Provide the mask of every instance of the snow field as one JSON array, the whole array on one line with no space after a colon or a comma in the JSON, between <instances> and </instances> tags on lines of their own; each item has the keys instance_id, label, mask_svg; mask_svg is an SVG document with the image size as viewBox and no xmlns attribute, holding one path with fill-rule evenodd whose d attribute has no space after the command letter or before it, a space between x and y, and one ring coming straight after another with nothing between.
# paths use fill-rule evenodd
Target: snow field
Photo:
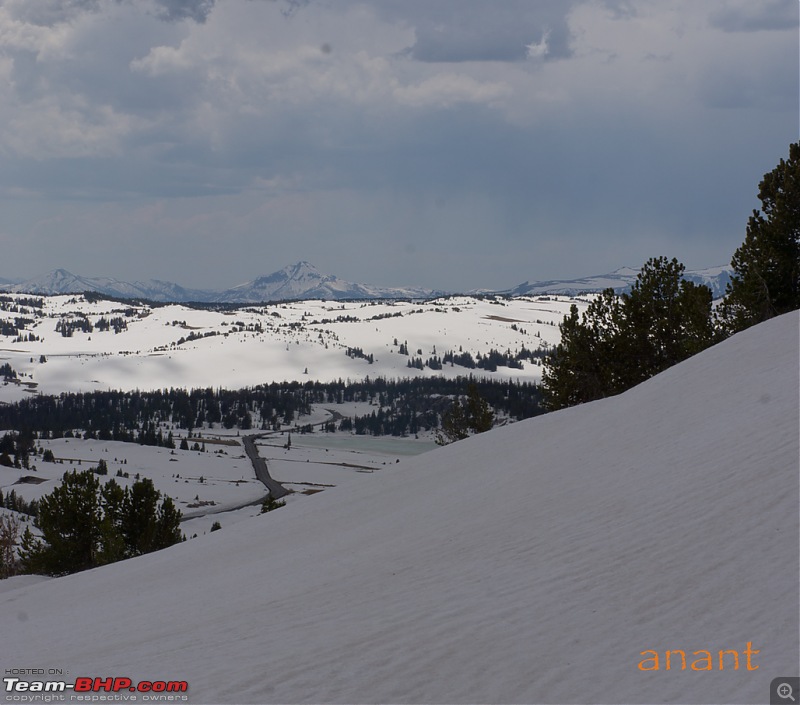
<instances>
[{"instance_id":1,"label":"snow field","mask_svg":"<svg viewBox=\"0 0 800 705\"><path fill-rule=\"evenodd\" d=\"M88 302L81 296L44 297L43 315L23 332L40 340L16 343L12 337L0 337L0 362L7 362L22 376L20 381L36 383L35 392L49 394L73 391L222 387L233 389L275 381L361 379L367 376L397 378L424 375L473 375L534 381L540 379L540 366L525 361L523 370L501 367L495 372L446 365L442 371L408 369L409 357L440 357L449 350L485 355L493 348L504 352L555 344L559 339L558 325L573 303L585 309L586 300L561 297L526 297L492 302L471 297L456 297L425 302L349 302L304 301L223 311L191 309L182 305L134 306L106 301ZM100 317L124 319L128 327L120 333L76 330L70 338L54 331L60 319L73 320L83 315L94 325ZM14 401L29 394L16 384L0 386L0 401ZM373 355L374 364L344 354L349 346ZM0 318L35 317L0 309ZM394 340L408 344L409 356L400 355ZM201 337L177 345L192 334Z\"/></svg>"}]
</instances>

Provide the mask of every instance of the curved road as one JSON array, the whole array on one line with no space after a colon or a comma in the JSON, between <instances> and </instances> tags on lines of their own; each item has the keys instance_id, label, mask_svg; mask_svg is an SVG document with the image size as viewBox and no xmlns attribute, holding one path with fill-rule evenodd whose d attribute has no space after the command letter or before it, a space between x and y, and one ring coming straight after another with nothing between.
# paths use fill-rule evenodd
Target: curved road
<instances>
[{"instance_id":1,"label":"curved road","mask_svg":"<svg viewBox=\"0 0 800 705\"><path fill-rule=\"evenodd\" d=\"M259 456L255 441L259 438L268 435L267 433L243 436L242 439L245 451L252 463L257 479L261 481L267 488L271 497L276 500L286 495L292 492L286 488L270 476L265 459Z\"/></svg>"}]
</instances>

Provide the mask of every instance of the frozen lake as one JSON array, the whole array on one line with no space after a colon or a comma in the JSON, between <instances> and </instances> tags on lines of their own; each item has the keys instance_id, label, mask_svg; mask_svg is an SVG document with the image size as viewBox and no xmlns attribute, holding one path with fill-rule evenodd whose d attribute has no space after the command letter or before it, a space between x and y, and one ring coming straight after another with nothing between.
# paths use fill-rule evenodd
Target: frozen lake
<instances>
[{"instance_id":1,"label":"frozen lake","mask_svg":"<svg viewBox=\"0 0 800 705\"><path fill-rule=\"evenodd\" d=\"M438 447L433 440L385 436L379 437L354 435L345 433L326 433L322 432L310 434L292 434L292 447L327 448L334 450L343 450L374 455L381 455L397 457L418 455ZM284 444L286 440L286 435L263 439L258 445L278 443Z\"/></svg>"}]
</instances>

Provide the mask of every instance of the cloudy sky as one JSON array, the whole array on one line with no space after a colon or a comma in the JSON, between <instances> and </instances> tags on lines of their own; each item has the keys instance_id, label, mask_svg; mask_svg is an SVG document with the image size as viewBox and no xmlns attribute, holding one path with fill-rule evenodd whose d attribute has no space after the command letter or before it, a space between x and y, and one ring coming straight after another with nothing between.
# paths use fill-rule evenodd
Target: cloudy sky
<instances>
[{"instance_id":1,"label":"cloudy sky","mask_svg":"<svg viewBox=\"0 0 800 705\"><path fill-rule=\"evenodd\" d=\"M692 269L726 263L744 237L747 216L757 205L758 183L798 138L798 0L133 0L0 0L0 277L28 278L61 266L82 275L135 279L160 278L195 287L225 288L302 259L343 278L381 285L417 285L450 289L511 286L525 280L583 276L641 264L652 255L676 256Z\"/></svg>"}]
</instances>

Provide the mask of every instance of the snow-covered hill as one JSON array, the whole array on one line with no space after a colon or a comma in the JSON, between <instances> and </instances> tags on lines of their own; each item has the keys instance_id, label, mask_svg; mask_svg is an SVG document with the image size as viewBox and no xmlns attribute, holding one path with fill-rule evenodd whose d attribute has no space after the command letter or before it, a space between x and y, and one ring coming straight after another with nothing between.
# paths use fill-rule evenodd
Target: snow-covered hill
<instances>
[{"instance_id":1,"label":"snow-covered hill","mask_svg":"<svg viewBox=\"0 0 800 705\"><path fill-rule=\"evenodd\" d=\"M63 669L69 678L126 676L135 680L188 680L191 703L742 703L765 702L772 677L796 674L798 653L798 313L789 314L742 333L621 395L501 428L389 467L356 486L340 487L167 550L81 574L8 590L0 595L1 667ZM692 663L712 670L679 670L681 649ZM720 671L718 651L737 651L738 669L728 653ZM639 669L653 664L651 651L660 654L659 671ZM671 671L664 670L664 651L673 650Z\"/></svg>"},{"instance_id":2,"label":"snow-covered hill","mask_svg":"<svg viewBox=\"0 0 800 705\"><path fill-rule=\"evenodd\" d=\"M192 308L176 304L160 306L87 299L82 295L45 297L34 301L22 294L13 294L0 301L0 365L8 364L19 374L18 384L0 382L0 401L13 401L34 392L50 394L71 391L222 387L232 389L276 381L358 379L369 377L403 378L424 375L465 376L469 374L534 381L540 378L539 360L524 359L519 367L499 367L493 372L447 364L437 370L423 364L449 352L485 356L493 349L503 353L539 350L560 340L559 324L573 302L583 309L587 301L548 297L524 297L506 301L461 296L423 302L398 301L334 303L316 300L219 310ZM415 359L423 360L422 370L408 366Z\"/></svg>"}]
</instances>

